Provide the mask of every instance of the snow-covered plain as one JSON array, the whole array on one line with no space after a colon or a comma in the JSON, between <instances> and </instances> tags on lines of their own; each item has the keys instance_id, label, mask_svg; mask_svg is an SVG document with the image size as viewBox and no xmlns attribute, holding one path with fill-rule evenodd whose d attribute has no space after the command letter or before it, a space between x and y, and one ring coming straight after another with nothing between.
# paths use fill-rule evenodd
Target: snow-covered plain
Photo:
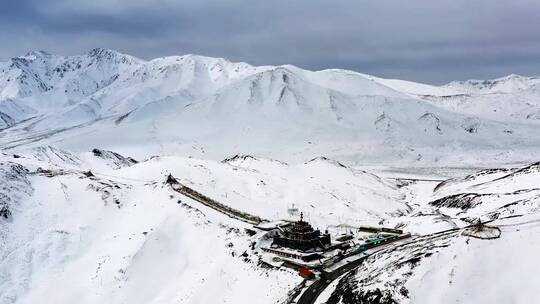
<instances>
[{"instance_id":1,"label":"snow-covered plain","mask_svg":"<svg viewBox=\"0 0 540 304\"><path fill-rule=\"evenodd\" d=\"M270 220L295 219L289 209L294 205L317 227L336 235L364 224L397 227L415 234L409 244L383 250L330 286L318 303L353 303L368 299L373 303L522 303L535 294L537 263L540 212L540 152L539 78L513 75L494 80L454 82L440 87L399 80L383 79L346 70L307 71L290 65L259 67L196 55L173 56L146 61L110 50L95 49L84 55L64 57L36 51L0 64L0 303L109 303L284 303L301 278L293 271L269 268L259 262L250 225L226 216L177 193L164 183L169 173L184 184L228 206ZM479 220L501 229L501 238L485 240L464 236L461 229Z\"/></svg>"}]
</instances>

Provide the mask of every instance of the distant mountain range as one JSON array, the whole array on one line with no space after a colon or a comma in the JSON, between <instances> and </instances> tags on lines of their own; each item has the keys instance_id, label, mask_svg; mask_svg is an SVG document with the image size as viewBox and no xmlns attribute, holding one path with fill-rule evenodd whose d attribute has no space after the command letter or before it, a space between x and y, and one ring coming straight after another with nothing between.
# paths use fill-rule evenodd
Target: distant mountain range
<instances>
[{"instance_id":1,"label":"distant mountain range","mask_svg":"<svg viewBox=\"0 0 540 304\"><path fill-rule=\"evenodd\" d=\"M0 64L0 145L5 149L15 150L38 146L51 145L76 151L88 151L94 148L104 148L140 157L154 155L180 154L217 159L240 153L247 153L288 160L295 159L304 160L325 155L353 164L374 163L436 163L448 165L467 163L502 163L536 161L540 156L540 78L513 75L493 80L474 80L453 82L443 86L434 86L400 80L384 79L346 70L307 71L291 65L258 67L243 63L233 63L224 59L192 55L165 57L147 61L110 50L97 48L84 55L64 57L52 55L42 51L32 52Z\"/></svg>"}]
</instances>

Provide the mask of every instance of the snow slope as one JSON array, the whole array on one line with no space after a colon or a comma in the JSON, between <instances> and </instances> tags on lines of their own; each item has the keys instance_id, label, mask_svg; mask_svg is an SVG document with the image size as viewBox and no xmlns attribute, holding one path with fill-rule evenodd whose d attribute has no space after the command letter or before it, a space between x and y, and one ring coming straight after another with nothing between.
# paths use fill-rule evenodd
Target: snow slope
<instances>
[{"instance_id":1,"label":"snow slope","mask_svg":"<svg viewBox=\"0 0 540 304\"><path fill-rule=\"evenodd\" d=\"M235 209L271 220L294 219L293 204L317 227L338 235L340 227L379 225L402 228L415 234L410 244L386 249L332 286L337 290L325 292L327 303L356 303L363 299L375 303L441 303L472 300L476 303L519 303L534 294L537 281L504 283L521 276L534 277L538 246L528 240L538 238L540 192L539 182L540 135L538 78L512 75L497 80L457 82L439 87L399 80L389 80L345 70L308 71L291 65L254 67L248 64L195 55L173 56L146 61L110 50L95 49L84 55L64 57L36 51L0 64L0 303L34 303L46 300L57 303L281 303L301 280L294 272L262 267L252 244L261 236L250 233L250 226L180 195L163 182L169 173L181 183ZM461 229L478 220L500 228L502 235L496 240L481 240L462 235ZM422 181L421 171L442 172L455 165L468 172L469 166L495 168L440 182L438 174ZM397 174L389 168L383 177L360 168L381 167L410 168ZM482 294L497 287L498 298ZM507 163L533 163L514 168ZM510 258L517 261L514 268L505 261ZM521 245L526 254L513 250Z\"/></svg>"},{"instance_id":2,"label":"snow slope","mask_svg":"<svg viewBox=\"0 0 540 304\"><path fill-rule=\"evenodd\" d=\"M288 210L293 205L304 213L309 220L322 229L341 223L357 226L364 224L375 224L393 213L407 211L407 206L402 203L403 197L394 183L383 180L373 174L348 168L324 158L315 159L303 164L290 165L276 160L262 159L246 155L241 155L220 163L210 161L172 157L161 157L121 170L124 177L136 179L144 177L156 180L163 179L163 172L171 173L181 183L233 208L271 220L294 219L298 217L289 215Z\"/></svg>"},{"instance_id":3,"label":"snow slope","mask_svg":"<svg viewBox=\"0 0 540 304\"><path fill-rule=\"evenodd\" d=\"M465 217L477 217L486 220L490 220L512 216L522 216L539 211L540 188L538 182L540 178L540 163L535 163L524 167L509 169L504 169L481 171L475 174L467 176L462 179L448 180L436 188L435 194L438 199L429 204L438 207L448 214L452 213L456 216Z\"/></svg>"},{"instance_id":4,"label":"snow slope","mask_svg":"<svg viewBox=\"0 0 540 304\"><path fill-rule=\"evenodd\" d=\"M109 168L107 173L115 172L114 178L97 172L95 177L86 177L78 166L88 166L88 162L81 161L78 165L69 164L63 171L54 164L25 155L18 159L30 173L25 173L7 164L6 173L2 175L2 182L10 186L9 195L13 200L8 202L11 209L10 220L0 219L2 242L0 249L0 303L35 303L44 299L56 303L188 303L240 303L250 299L250 303L270 303L284 297L301 280L295 273L257 267L258 261L248 247L254 239L245 232L247 225L217 213L171 191L161 180L144 182L146 170L141 170L136 180L130 173L123 177L120 169L114 170L106 165L101 158L93 158L96 167ZM82 155L81 159L91 159L89 155ZM4 155L4 161L12 157Z\"/></svg>"},{"instance_id":5,"label":"snow slope","mask_svg":"<svg viewBox=\"0 0 540 304\"><path fill-rule=\"evenodd\" d=\"M406 213L407 207L402 201L403 197L394 183L367 172L353 169L326 158L317 158L301 164L287 164L281 161L238 155L219 162L181 157L160 157L134 162L131 158L109 151L95 150L91 152L76 153L51 147L40 147L18 155L2 154L2 179L4 195L8 197L9 218L0 217L2 244L0 248L0 303L34 303L45 297L55 303L179 303L271 303L286 299L287 295L302 279L294 272L262 267L251 246L260 236L252 236L245 231L250 225L228 217L176 193L164 182L167 175L172 174L181 182L231 207L273 220L298 218L298 214L290 214L288 209L293 205L303 211L313 224L322 229L330 228L331 234L342 233L331 228L340 222L351 225L374 224L394 213Z\"/></svg>"},{"instance_id":6,"label":"snow slope","mask_svg":"<svg viewBox=\"0 0 540 304\"><path fill-rule=\"evenodd\" d=\"M537 77L525 77L517 75L511 75L493 80L480 80L456 81L448 84L431 92L422 92L419 97L436 105L452 111L463 113L500 121L525 122L530 122L537 123L540 118L540 79Z\"/></svg>"},{"instance_id":7,"label":"snow slope","mask_svg":"<svg viewBox=\"0 0 540 304\"><path fill-rule=\"evenodd\" d=\"M357 303L363 301L374 303L526 303L536 296L537 274L540 268L534 261L540 250L536 241L540 233L540 197L537 186L540 179L538 163L522 167L485 170L460 178L450 179L434 187L432 193L426 197L424 213L439 213L455 223L455 228L414 238L406 244L384 250L367 259L356 271L342 278L318 303ZM458 227L464 227L477 218L487 221L489 226L501 229L500 238L485 240L466 236ZM402 217L417 217L418 213L413 212ZM479 195L472 200L468 199L462 195ZM429 222L429 217L423 219Z\"/></svg>"},{"instance_id":8,"label":"snow slope","mask_svg":"<svg viewBox=\"0 0 540 304\"><path fill-rule=\"evenodd\" d=\"M233 63L223 59L191 55L167 57L146 61L109 50L96 49L82 56L60 57L41 52L34 52L2 64L0 83L0 142L4 149L20 149L48 145L75 151L88 151L95 147L131 155L137 158L146 158L152 155L185 155L218 160L241 152L297 162L324 155L352 164L378 163L477 164L481 162L488 164L534 161L538 158L538 120L534 119L539 95L533 78L499 80L485 89L472 90L465 84L436 87L399 80L388 80L344 70L307 71L290 65L255 67L245 63ZM466 102L457 104L452 100L466 96ZM512 80L519 84L505 84Z\"/></svg>"},{"instance_id":9,"label":"snow slope","mask_svg":"<svg viewBox=\"0 0 540 304\"><path fill-rule=\"evenodd\" d=\"M34 303L44 298L60 303L80 302L85 303L209 303L272 303L283 301L301 279L293 272L262 267L251 244L260 236L247 233L248 224L228 217L176 193L163 181L170 173L182 183L231 207L272 220L296 218L288 210L294 204L317 227L338 235L337 226L379 225L394 226L424 235L414 237L410 244L381 252L333 286L337 289L326 294L328 303L353 303L366 298L391 299L404 303L453 302L457 299L492 299L471 288L470 280L476 280L482 289L494 283L504 299L518 302L533 292L534 280L500 291L504 281L524 271L533 274L537 269L528 266L539 250L533 242L527 242L528 255L519 255L513 248L537 236L540 202L536 187L539 172L537 164L516 168L486 170L440 183L429 182L413 202L408 192L412 186L346 166L339 162L323 157L296 164L246 155L236 155L220 162L182 157L160 156L138 161L111 151L98 150L76 153L51 147L41 147L16 155L2 154L4 193L8 196L9 218L0 218L2 245L0 249L0 298L2 303ZM476 217L488 220L503 231L501 238L493 240L468 239L456 229L436 234L440 230L463 227ZM467 205L468 200L437 203L440 199L468 193L485 195L473 205ZM508 257L521 260L512 268L500 264ZM56 286L64 286L61 293Z\"/></svg>"}]
</instances>

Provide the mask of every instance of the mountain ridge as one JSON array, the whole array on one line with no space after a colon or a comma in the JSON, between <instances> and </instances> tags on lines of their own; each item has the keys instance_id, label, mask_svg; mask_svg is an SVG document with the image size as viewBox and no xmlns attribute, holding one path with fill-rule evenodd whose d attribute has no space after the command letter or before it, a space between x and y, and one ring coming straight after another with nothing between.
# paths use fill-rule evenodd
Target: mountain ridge
<instances>
[{"instance_id":1,"label":"mountain ridge","mask_svg":"<svg viewBox=\"0 0 540 304\"><path fill-rule=\"evenodd\" d=\"M389 160L438 162L442 159L458 163L471 157L465 151L472 149L488 150L496 162L533 161L538 158L535 130L540 123L540 91L536 90L536 78L513 75L479 84L483 86L473 90L474 81L438 86L381 78L346 70L332 69L309 71L292 65L270 66L253 66L247 63L190 54L145 60L111 50L96 48L84 55L63 57L36 51L0 64L0 144L6 149L30 148L41 145L57 145L61 148L90 150L95 147L116 151L136 146L149 146L140 158L155 152L192 154L212 151L212 158L220 159L239 153L252 153L279 157L273 144L278 144L287 156L299 155L301 151L311 151L307 157L325 155L352 162ZM507 146L516 146L515 150L503 152Z\"/></svg>"}]
</instances>

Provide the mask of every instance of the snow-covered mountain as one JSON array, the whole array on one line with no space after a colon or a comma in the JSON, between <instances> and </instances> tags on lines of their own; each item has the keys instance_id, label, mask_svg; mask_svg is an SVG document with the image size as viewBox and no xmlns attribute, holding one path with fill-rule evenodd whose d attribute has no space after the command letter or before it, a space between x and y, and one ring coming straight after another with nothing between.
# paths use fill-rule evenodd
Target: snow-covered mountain
<instances>
[{"instance_id":1,"label":"snow-covered mountain","mask_svg":"<svg viewBox=\"0 0 540 304\"><path fill-rule=\"evenodd\" d=\"M540 165L536 163L522 167L482 170L466 176L447 180L433 187L428 186L424 195L411 202L414 212L403 217L406 222L415 223L414 218L423 218L423 227L432 225L430 217L434 215L453 224L445 229L431 229L438 232L416 237L412 242L379 253L371 257L360 267L336 282L317 303L408 303L526 303L535 296L540 266L532 261L540 249L537 241L540 233L540 190L537 185L540 180ZM489 240L470 237L461 228L479 220L500 232L500 236Z\"/></svg>"},{"instance_id":2,"label":"snow-covered mountain","mask_svg":"<svg viewBox=\"0 0 540 304\"><path fill-rule=\"evenodd\" d=\"M361 299L371 299L373 303L452 303L456 300L474 299L476 303L519 303L536 292L536 280L528 280L518 285L506 286L508 280L525 274L532 279L538 270L535 261L539 249L534 240L538 234L540 195L537 187L539 170L537 163L522 167L484 170L466 176L449 179L444 182L385 178L323 157L296 164L246 155L236 155L220 162L184 157L156 157L140 161L109 151L99 150L75 153L51 147L39 147L16 155L5 153L0 156L0 180L2 184L0 217L0 303L34 303L43 297L58 303L100 303L206 303L211 301L238 303L288 303L289 292L301 283L301 278L291 271L262 267L252 244L262 236L249 233L251 226L222 214L174 191L164 183L168 174L175 176L181 183L208 195L231 207L272 220L295 218L288 211L294 205L317 227L329 229L334 236L351 227L362 225L382 225L404 229L415 234L411 240L395 248L390 247L368 258L365 263L330 286L316 303L356 303ZM493 240L479 240L462 235L463 229L477 218L503 230L501 237ZM483 290L494 284L506 301L484 295Z\"/></svg>"},{"instance_id":3,"label":"snow-covered mountain","mask_svg":"<svg viewBox=\"0 0 540 304\"><path fill-rule=\"evenodd\" d=\"M408 210L396 183L361 170L350 168L326 158L318 158L299 164L289 164L275 160L239 155L219 162L181 157L158 157L138 162L109 151L97 150L76 155L70 152L50 147L33 149L15 157L6 153L0 156L0 181L3 185L1 195L10 199L2 201L0 223L0 303L33 303L44 296L56 303L96 303L104 301L110 303L207 303L212 302L249 303L271 303L284 298L302 279L293 272L266 268L259 265L257 256L249 246L261 236L248 234L245 229L253 229L251 225L235 220L174 192L164 183L167 174L172 174L184 184L204 193L231 207L255 214L270 220L293 218L287 211L293 205L304 212L310 221L322 229L330 229L340 223L359 224L374 224L394 213L402 213ZM54 286L63 286L62 292L56 292Z\"/></svg>"},{"instance_id":4,"label":"snow-covered mountain","mask_svg":"<svg viewBox=\"0 0 540 304\"><path fill-rule=\"evenodd\" d=\"M495 80L454 82L442 87L377 77L344 70L309 71L289 65L257 67L216 58L193 55L165 57L147 61L106 49L95 49L84 55L63 57L35 51L0 64L0 304L50 303L290 303L309 284L293 271L262 263L259 242L271 236L246 222L183 194L166 182L170 180L219 202L219 206L273 222L295 220L300 212L317 228L328 230L333 239L354 232L361 225L393 227L412 233L412 237L367 256L363 263L336 278L313 303L524 303L536 295L538 244L540 213L540 95L539 78L513 75ZM497 234L495 238L475 238Z\"/></svg>"},{"instance_id":5,"label":"snow-covered mountain","mask_svg":"<svg viewBox=\"0 0 540 304\"><path fill-rule=\"evenodd\" d=\"M538 121L539 117L540 101L540 78L536 77L527 77L516 75L511 75L491 80L479 80L455 81L441 87L413 86L409 89L405 88L412 95L454 112L462 113L500 121L523 122Z\"/></svg>"},{"instance_id":6,"label":"snow-covered mountain","mask_svg":"<svg viewBox=\"0 0 540 304\"><path fill-rule=\"evenodd\" d=\"M42 52L33 52L1 64L0 87L0 117L3 129L0 133L0 140L4 149L17 149L45 145L51 145L77 151L86 151L97 147L141 157L181 154L219 160L237 153L247 153L298 161L325 155L351 163L380 162L393 163L410 162L455 164L470 163L501 163L519 161L533 161L538 158L538 109L540 104L536 78L513 76L492 81L455 83L438 87L397 80L388 80L344 70L307 71L290 65L255 67L245 63L233 63L223 59L191 55L167 57L146 61L105 49L95 49L82 56L59 57ZM482 151L482 157L470 150Z\"/></svg>"}]
</instances>

